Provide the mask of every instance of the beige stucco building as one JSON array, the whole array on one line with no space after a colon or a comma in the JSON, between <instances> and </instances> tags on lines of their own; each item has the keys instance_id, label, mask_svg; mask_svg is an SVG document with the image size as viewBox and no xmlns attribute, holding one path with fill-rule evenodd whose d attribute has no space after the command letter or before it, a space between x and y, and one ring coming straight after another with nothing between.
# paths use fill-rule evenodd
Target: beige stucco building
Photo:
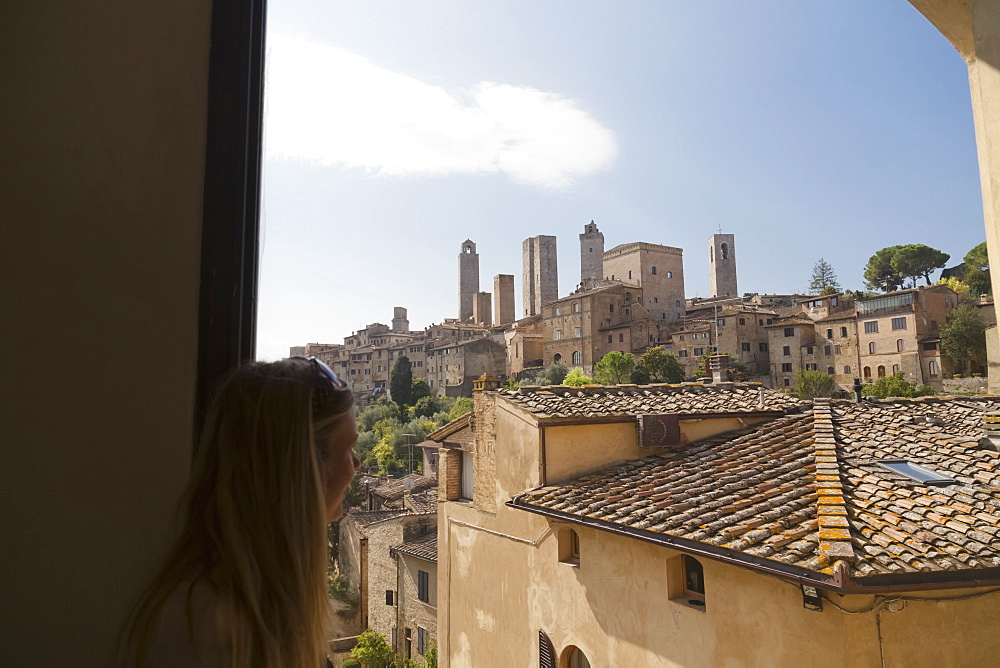
<instances>
[{"instance_id":1,"label":"beige stucco building","mask_svg":"<svg viewBox=\"0 0 1000 668\"><path fill-rule=\"evenodd\" d=\"M1000 653L1000 545L1000 454L976 448L985 412L1000 408L997 398L906 400L873 404L842 401L805 403L755 385L677 386L541 389L476 392L472 443L442 448L438 542L440 666L568 666L582 655L593 666L812 665L978 665ZM934 488L877 461L895 458L932 469ZM639 426L642 414L658 415Z\"/></svg>"}]
</instances>

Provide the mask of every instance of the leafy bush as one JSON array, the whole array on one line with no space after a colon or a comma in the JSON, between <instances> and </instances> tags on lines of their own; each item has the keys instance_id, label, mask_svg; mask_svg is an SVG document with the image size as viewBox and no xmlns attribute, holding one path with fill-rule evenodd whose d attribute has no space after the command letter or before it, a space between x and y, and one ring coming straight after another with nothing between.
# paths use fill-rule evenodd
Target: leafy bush
<instances>
[{"instance_id":1,"label":"leafy bush","mask_svg":"<svg viewBox=\"0 0 1000 668\"><path fill-rule=\"evenodd\" d=\"M836 389L836 385L833 375L816 370L810 370L800 369L795 372L795 395L802 399L827 398L833 396Z\"/></svg>"},{"instance_id":2,"label":"leafy bush","mask_svg":"<svg viewBox=\"0 0 1000 668\"><path fill-rule=\"evenodd\" d=\"M328 597L347 604L353 607L357 602L355 597L348 587L347 579L342 575L337 575L332 572L328 573Z\"/></svg>"},{"instance_id":3,"label":"leafy bush","mask_svg":"<svg viewBox=\"0 0 1000 668\"><path fill-rule=\"evenodd\" d=\"M902 372L898 372L891 376L879 378L875 382L862 385L862 396L875 396L879 398L898 397L911 397L926 396L935 394L935 390L927 385L918 386L914 383L906 381Z\"/></svg>"},{"instance_id":4,"label":"leafy bush","mask_svg":"<svg viewBox=\"0 0 1000 668\"><path fill-rule=\"evenodd\" d=\"M593 380L584 374L582 368L575 368L567 374L563 380L563 385L578 387L584 385L592 384Z\"/></svg>"}]
</instances>

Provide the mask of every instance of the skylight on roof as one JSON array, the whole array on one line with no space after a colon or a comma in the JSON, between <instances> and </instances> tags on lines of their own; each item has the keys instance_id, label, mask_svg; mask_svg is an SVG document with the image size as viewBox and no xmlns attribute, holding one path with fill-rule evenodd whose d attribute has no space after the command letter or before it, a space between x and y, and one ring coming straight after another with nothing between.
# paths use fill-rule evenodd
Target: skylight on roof
<instances>
[{"instance_id":1,"label":"skylight on roof","mask_svg":"<svg viewBox=\"0 0 1000 668\"><path fill-rule=\"evenodd\" d=\"M914 464L906 459L899 458L897 459L886 459L874 460L877 464L886 469L908 477L919 483L929 486L939 486L958 485L958 481L943 475L933 470Z\"/></svg>"}]
</instances>

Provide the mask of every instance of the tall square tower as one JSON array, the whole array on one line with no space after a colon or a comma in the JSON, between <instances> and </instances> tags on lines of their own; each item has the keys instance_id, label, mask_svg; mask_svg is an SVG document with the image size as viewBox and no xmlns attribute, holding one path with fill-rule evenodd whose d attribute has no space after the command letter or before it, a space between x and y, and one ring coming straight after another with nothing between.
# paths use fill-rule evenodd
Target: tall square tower
<instances>
[{"instance_id":1,"label":"tall square tower","mask_svg":"<svg viewBox=\"0 0 1000 668\"><path fill-rule=\"evenodd\" d=\"M584 233L579 234L581 259L581 285L589 279L600 280L603 276L604 235L598 229L593 219L590 224L585 225Z\"/></svg>"},{"instance_id":2,"label":"tall square tower","mask_svg":"<svg viewBox=\"0 0 1000 668\"><path fill-rule=\"evenodd\" d=\"M709 255L710 289L713 297L735 297L739 296L737 289L737 279L734 234L715 234L710 237L709 244Z\"/></svg>"},{"instance_id":3,"label":"tall square tower","mask_svg":"<svg viewBox=\"0 0 1000 668\"><path fill-rule=\"evenodd\" d=\"M524 240L522 248L523 262L522 284L524 309L524 315L528 316L541 313L541 306L558 298L557 250L555 236L542 235Z\"/></svg>"},{"instance_id":4,"label":"tall square tower","mask_svg":"<svg viewBox=\"0 0 1000 668\"><path fill-rule=\"evenodd\" d=\"M514 275L498 274L493 278L494 324L501 325L512 323L516 317L516 313L514 301L515 296Z\"/></svg>"},{"instance_id":5,"label":"tall square tower","mask_svg":"<svg viewBox=\"0 0 1000 668\"><path fill-rule=\"evenodd\" d=\"M460 321L466 321L473 317L475 295L479 292L479 259L475 243L468 239L462 243L460 255L458 256L459 266L459 312L458 317Z\"/></svg>"}]
</instances>

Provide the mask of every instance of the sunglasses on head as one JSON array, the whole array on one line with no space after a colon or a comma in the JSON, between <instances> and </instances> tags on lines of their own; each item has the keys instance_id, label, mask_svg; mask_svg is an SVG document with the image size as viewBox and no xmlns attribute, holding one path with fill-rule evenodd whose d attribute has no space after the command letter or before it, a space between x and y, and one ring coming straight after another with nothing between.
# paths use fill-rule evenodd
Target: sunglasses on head
<instances>
[{"instance_id":1,"label":"sunglasses on head","mask_svg":"<svg viewBox=\"0 0 1000 668\"><path fill-rule=\"evenodd\" d=\"M306 362L313 368L316 373L319 383L313 392L312 402L314 415L320 414L335 391L341 391L347 389L347 384L339 378L333 370L325 363L315 357L295 357L294 359Z\"/></svg>"}]
</instances>

